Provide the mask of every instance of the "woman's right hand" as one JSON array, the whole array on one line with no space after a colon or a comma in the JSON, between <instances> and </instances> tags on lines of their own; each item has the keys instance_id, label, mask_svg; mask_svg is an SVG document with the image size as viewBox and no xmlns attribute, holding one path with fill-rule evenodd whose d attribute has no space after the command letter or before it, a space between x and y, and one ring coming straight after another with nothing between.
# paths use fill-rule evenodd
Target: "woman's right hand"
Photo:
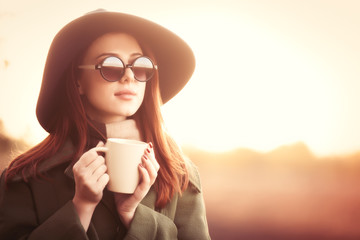
<instances>
[{"instance_id":1,"label":"woman's right hand","mask_svg":"<svg viewBox=\"0 0 360 240\"><path fill-rule=\"evenodd\" d=\"M83 154L73 167L73 170L75 182L75 194L73 199L73 203L78 214L81 222L85 230L87 230L93 213L97 205L101 200L103 195L103 191L109 180L109 176L106 172L107 168L106 167L104 158L98 154L94 148L93 148ZM100 147L104 146L104 143L100 142L96 147Z\"/></svg>"}]
</instances>

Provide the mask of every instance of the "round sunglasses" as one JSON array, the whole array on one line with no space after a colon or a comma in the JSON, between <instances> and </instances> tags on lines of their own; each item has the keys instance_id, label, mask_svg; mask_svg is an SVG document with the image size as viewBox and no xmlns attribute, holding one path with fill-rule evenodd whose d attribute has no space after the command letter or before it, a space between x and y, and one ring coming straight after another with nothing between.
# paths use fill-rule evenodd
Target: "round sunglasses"
<instances>
[{"instance_id":1,"label":"round sunglasses","mask_svg":"<svg viewBox=\"0 0 360 240\"><path fill-rule=\"evenodd\" d=\"M151 59L145 56L141 56L137 58L130 64L125 64L120 58L113 56L109 56L104 59L100 64L94 65L79 65L78 68L82 69L86 69L99 70L102 76L106 81L113 82L119 81L125 73L126 68L130 68L132 71L136 80L142 82L146 82L152 78L158 66L154 64Z\"/></svg>"}]
</instances>

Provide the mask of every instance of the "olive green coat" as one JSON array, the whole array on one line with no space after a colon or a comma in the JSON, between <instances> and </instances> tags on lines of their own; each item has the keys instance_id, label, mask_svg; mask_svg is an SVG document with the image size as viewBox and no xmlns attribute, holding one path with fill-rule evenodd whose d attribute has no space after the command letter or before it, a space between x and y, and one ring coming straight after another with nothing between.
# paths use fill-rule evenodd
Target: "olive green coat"
<instances>
[{"instance_id":1,"label":"olive green coat","mask_svg":"<svg viewBox=\"0 0 360 240\"><path fill-rule=\"evenodd\" d=\"M208 229L204 204L199 177L196 167L190 161L188 165L190 176L190 184L187 190L181 195L176 194L164 209L155 209L156 193L152 187L137 209L129 230L125 228L118 217L114 202L112 193L105 189L103 198L96 208L87 233L83 228L71 200L74 195L74 182L69 157L74 150L71 143L67 142L60 152L40 165L38 169L50 178L46 180L31 178L26 182L19 176L11 180L6 188L4 181L4 172L1 178L0 201L0 239L44 239L48 240L65 239L105 239L159 239L210 239Z\"/></svg>"}]
</instances>

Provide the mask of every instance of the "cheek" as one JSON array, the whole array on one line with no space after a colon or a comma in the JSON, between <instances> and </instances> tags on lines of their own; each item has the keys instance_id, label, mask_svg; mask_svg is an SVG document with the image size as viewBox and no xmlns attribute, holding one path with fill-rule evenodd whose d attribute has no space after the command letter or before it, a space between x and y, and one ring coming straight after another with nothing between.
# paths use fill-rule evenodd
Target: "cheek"
<instances>
[{"instance_id":1,"label":"cheek","mask_svg":"<svg viewBox=\"0 0 360 240\"><path fill-rule=\"evenodd\" d=\"M138 93L140 104L143 102L146 88L146 82L144 83L140 83L141 85L139 87Z\"/></svg>"},{"instance_id":2,"label":"cheek","mask_svg":"<svg viewBox=\"0 0 360 240\"><path fill-rule=\"evenodd\" d=\"M97 79L93 79L89 78L90 79L84 79L83 83L79 90L81 94L82 91L82 95L85 96L89 103L93 106L98 108L102 108L110 104L110 97L108 96L112 96L111 89L112 88L105 83L97 81Z\"/></svg>"},{"instance_id":3,"label":"cheek","mask_svg":"<svg viewBox=\"0 0 360 240\"><path fill-rule=\"evenodd\" d=\"M87 93L91 87L91 78L88 74L84 73L83 72L80 77L77 82L78 82L79 93L82 95L87 95Z\"/></svg>"},{"instance_id":4,"label":"cheek","mask_svg":"<svg viewBox=\"0 0 360 240\"><path fill-rule=\"evenodd\" d=\"M94 94L98 91L102 91L102 88L104 88L104 82L95 75L97 74L88 74L84 73L78 81L80 86L79 85L80 94L88 96Z\"/></svg>"}]
</instances>

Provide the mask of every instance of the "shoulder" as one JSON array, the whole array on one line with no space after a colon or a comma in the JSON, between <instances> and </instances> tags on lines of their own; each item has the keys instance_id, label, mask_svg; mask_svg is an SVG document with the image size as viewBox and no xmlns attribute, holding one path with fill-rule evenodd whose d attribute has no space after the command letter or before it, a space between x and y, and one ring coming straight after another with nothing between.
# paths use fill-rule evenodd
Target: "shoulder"
<instances>
[{"instance_id":1,"label":"shoulder","mask_svg":"<svg viewBox=\"0 0 360 240\"><path fill-rule=\"evenodd\" d=\"M187 157L185 157L185 163L189 176L189 183L199 192L201 192L201 184L200 175L197 166Z\"/></svg>"},{"instance_id":2,"label":"shoulder","mask_svg":"<svg viewBox=\"0 0 360 240\"><path fill-rule=\"evenodd\" d=\"M75 149L71 141L67 140L59 150L58 152L57 152L52 156L39 163L37 167L37 172L41 174L45 173L54 168L60 165L70 161ZM25 179L29 179L33 177L34 177L30 172L24 173L26 174L19 173L12 178L11 178L10 182L22 181ZM5 168L4 173L7 171Z\"/></svg>"}]
</instances>

